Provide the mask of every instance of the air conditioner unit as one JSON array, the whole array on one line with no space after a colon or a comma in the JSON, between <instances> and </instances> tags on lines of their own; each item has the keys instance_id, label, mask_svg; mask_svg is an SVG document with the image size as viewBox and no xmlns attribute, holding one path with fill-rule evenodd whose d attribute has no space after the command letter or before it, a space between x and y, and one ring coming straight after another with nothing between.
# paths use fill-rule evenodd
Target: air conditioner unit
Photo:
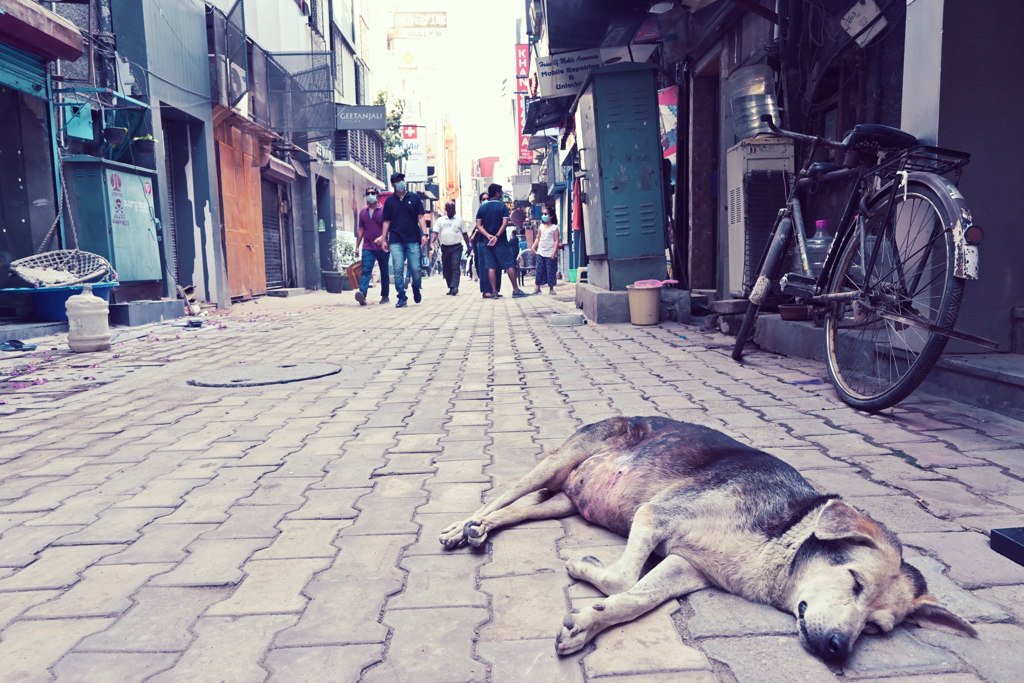
<instances>
[{"instance_id":1,"label":"air conditioner unit","mask_svg":"<svg viewBox=\"0 0 1024 683\"><path fill-rule=\"evenodd\" d=\"M727 151L727 224L728 246L726 283L729 296L741 297L746 295L754 279L757 266L780 208L785 205L788 185L793 180L794 164L794 150L792 141L785 138L759 136L741 141Z\"/></svg>"},{"instance_id":2,"label":"air conditioner unit","mask_svg":"<svg viewBox=\"0 0 1024 683\"><path fill-rule=\"evenodd\" d=\"M229 62L230 86L228 90L230 100L238 97L247 90L247 76L245 66Z\"/></svg>"}]
</instances>

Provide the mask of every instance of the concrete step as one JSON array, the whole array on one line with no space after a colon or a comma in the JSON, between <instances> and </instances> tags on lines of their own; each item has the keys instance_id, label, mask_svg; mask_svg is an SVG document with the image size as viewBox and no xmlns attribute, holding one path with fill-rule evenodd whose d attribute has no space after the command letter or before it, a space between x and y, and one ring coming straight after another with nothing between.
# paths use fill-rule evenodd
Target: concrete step
<instances>
[{"instance_id":1,"label":"concrete step","mask_svg":"<svg viewBox=\"0 0 1024 683\"><path fill-rule=\"evenodd\" d=\"M109 319L111 325L120 325L133 327L182 317L185 313L184 300L176 299L164 299L152 301L134 301L125 303L109 305Z\"/></svg>"},{"instance_id":2,"label":"concrete step","mask_svg":"<svg viewBox=\"0 0 1024 683\"><path fill-rule=\"evenodd\" d=\"M279 288L277 289L271 289L267 291L267 296L287 298L308 294L305 288Z\"/></svg>"},{"instance_id":3,"label":"concrete step","mask_svg":"<svg viewBox=\"0 0 1024 683\"><path fill-rule=\"evenodd\" d=\"M1024 355L1001 353L960 354L944 354L920 387L920 391L969 404L1018 419L1024 419ZM810 322L781 320L777 314L765 314L758 317L754 340L763 350L793 357L809 358L825 362L824 332Z\"/></svg>"}]
</instances>

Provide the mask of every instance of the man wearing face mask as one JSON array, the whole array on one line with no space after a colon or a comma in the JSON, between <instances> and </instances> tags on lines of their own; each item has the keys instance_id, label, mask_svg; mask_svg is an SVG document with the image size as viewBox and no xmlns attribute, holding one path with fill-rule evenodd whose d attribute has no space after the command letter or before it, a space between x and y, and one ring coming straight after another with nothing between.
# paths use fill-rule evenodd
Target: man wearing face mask
<instances>
[{"instance_id":1,"label":"man wearing face mask","mask_svg":"<svg viewBox=\"0 0 1024 683\"><path fill-rule=\"evenodd\" d=\"M392 269L398 300L395 307L399 308L407 306L407 295L405 291L405 268L408 263L412 284L413 298L416 303L421 303L421 253L426 249L428 237L424 206L415 192L409 192L404 174L399 171L391 175L391 182L396 192L385 201L382 213L383 224L381 237L376 240L381 245L388 244L391 252Z\"/></svg>"},{"instance_id":2,"label":"man wearing face mask","mask_svg":"<svg viewBox=\"0 0 1024 683\"><path fill-rule=\"evenodd\" d=\"M517 284L514 262L508 240L507 231L510 213L506 205L501 201L502 193L502 186L498 184L491 184L488 189L489 200L478 209L477 218L477 229L487 241L483 251L484 263L491 286L492 294L490 298L495 299L501 298L497 286L502 270L508 275L513 287L513 298L530 296L521 290Z\"/></svg>"},{"instance_id":3,"label":"man wearing face mask","mask_svg":"<svg viewBox=\"0 0 1024 683\"><path fill-rule=\"evenodd\" d=\"M374 263L378 264L381 276L381 304L389 303L389 255L387 242L378 244L377 240L383 235L383 208L379 201L379 190L371 185L365 192L366 207L360 211L358 219L357 236L357 245L362 241L362 272L359 289L355 294L355 298L361 306L366 305L366 296L372 275Z\"/></svg>"},{"instance_id":4,"label":"man wearing face mask","mask_svg":"<svg viewBox=\"0 0 1024 683\"><path fill-rule=\"evenodd\" d=\"M450 201L445 204L445 216L438 219L433 226L432 244L436 246L440 242L442 270L446 282L449 288L448 295L457 295L461 272L460 268L464 241L468 249L470 243L467 226L461 216L455 216L455 203Z\"/></svg>"}]
</instances>

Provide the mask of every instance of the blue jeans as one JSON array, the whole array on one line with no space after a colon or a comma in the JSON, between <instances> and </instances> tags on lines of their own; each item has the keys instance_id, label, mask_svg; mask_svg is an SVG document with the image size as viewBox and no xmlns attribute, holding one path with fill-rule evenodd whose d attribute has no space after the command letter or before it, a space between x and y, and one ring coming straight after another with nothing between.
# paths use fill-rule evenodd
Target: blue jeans
<instances>
[{"instance_id":1,"label":"blue jeans","mask_svg":"<svg viewBox=\"0 0 1024 683\"><path fill-rule=\"evenodd\" d=\"M381 250L362 250L362 275L360 280L359 289L364 295L367 293L373 272L374 262L379 265L381 276L381 298L388 298L389 294L389 282L390 280L388 270L389 258L389 254Z\"/></svg>"},{"instance_id":2,"label":"blue jeans","mask_svg":"<svg viewBox=\"0 0 1024 683\"><path fill-rule=\"evenodd\" d=\"M421 248L419 243L412 243L392 242L390 246L392 260L391 265L398 301L406 301L408 297L405 291L405 267L408 262L412 287L414 293L420 290L421 282Z\"/></svg>"}]
</instances>

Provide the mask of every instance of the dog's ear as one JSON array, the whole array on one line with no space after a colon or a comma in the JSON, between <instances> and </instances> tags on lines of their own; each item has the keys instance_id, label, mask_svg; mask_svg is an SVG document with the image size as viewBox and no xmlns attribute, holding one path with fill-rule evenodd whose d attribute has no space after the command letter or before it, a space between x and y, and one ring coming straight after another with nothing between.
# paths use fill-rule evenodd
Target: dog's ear
<instances>
[{"instance_id":1,"label":"dog's ear","mask_svg":"<svg viewBox=\"0 0 1024 683\"><path fill-rule=\"evenodd\" d=\"M922 627L934 629L959 635L966 635L975 637L979 634L973 626L937 602L933 596L926 594L915 599L914 607L905 619Z\"/></svg>"},{"instance_id":2,"label":"dog's ear","mask_svg":"<svg viewBox=\"0 0 1024 683\"><path fill-rule=\"evenodd\" d=\"M828 540L845 541L874 548L878 547L879 528L877 524L841 501L831 500L822 507L813 535L822 540Z\"/></svg>"}]
</instances>

